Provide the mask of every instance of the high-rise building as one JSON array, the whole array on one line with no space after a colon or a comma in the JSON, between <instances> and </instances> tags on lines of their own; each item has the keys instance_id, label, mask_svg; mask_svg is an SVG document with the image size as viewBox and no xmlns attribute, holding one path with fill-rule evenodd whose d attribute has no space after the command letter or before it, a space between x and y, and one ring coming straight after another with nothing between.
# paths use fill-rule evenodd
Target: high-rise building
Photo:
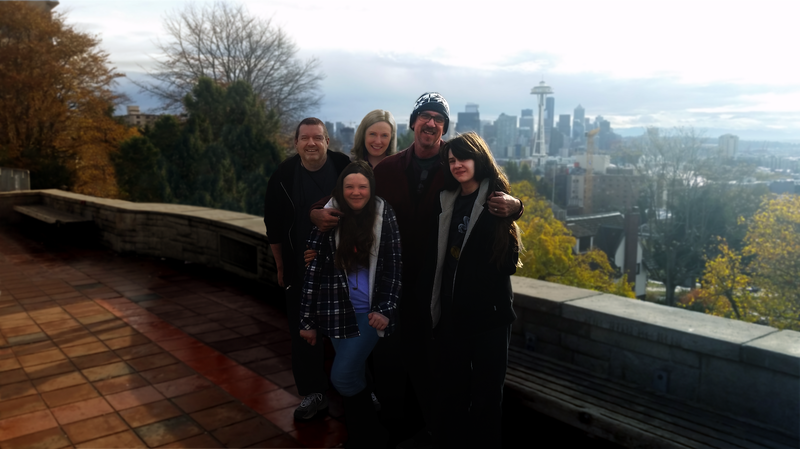
<instances>
[{"instance_id":1,"label":"high-rise building","mask_svg":"<svg viewBox=\"0 0 800 449\"><path fill-rule=\"evenodd\" d=\"M329 135L329 137L333 137L336 136L334 123L329 121L325 121L324 123L327 131Z\"/></svg>"},{"instance_id":2,"label":"high-rise building","mask_svg":"<svg viewBox=\"0 0 800 449\"><path fill-rule=\"evenodd\" d=\"M550 133L554 125L555 116L554 103L555 102L554 97L546 97L545 110L545 130L546 144L549 143Z\"/></svg>"},{"instance_id":3,"label":"high-rise building","mask_svg":"<svg viewBox=\"0 0 800 449\"><path fill-rule=\"evenodd\" d=\"M481 120L481 130L482 128L481 136L493 152L496 145L496 129L493 122L489 120Z\"/></svg>"},{"instance_id":4,"label":"high-rise building","mask_svg":"<svg viewBox=\"0 0 800 449\"><path fill-rule=\"evenodd\" d=\"M571 135L570 118L570 114L561 114L558 121L557 125L557 129L564 135L566 140L569 141L569 136Z\"/></svg>"},{"instance_id":5,"label":"high-rise building","mask_svg":"<svg viewBox=\"0 0 800 449\"><path fill-rule=\"evenodd\" d=\"M340 129L337 122L337 134L342 144L343 152L353 147L354 143L354 139L355 129L351 127L344 126Z\"/></svg>"},{"instance_id":6,"label":"high-rise building","mask_svg":"<svg viewBox=\"0 0 800 449\"><path fill-rule=\"evenodd\" d=\"M719 147L721 151L723 157L733 158L737 155L738 149L739 137L735 135L730 134L726 134L719 137Z\"/></svg>"},{"instance_id":7,"label":"high-rise building","mask_svg":"<svg viewBox=\"0 0 800 449\"><path fill-rule=\"evenodd\" d=\"M564 142L565 136L556 128L551 129L551 139L549 145L549 152L548 154L552 156L560 154L560 150L564 147Z\"/></svg>"},{"instance_id":8,"label":"high-rise building","mask_svg":"<svg viewBox=\"0 0 800 449\"><path fill-rule=\"evenodd\" d=\"M532 109L522 109L519 121L519 126L517 132L517 141L526 146L531 146L534 135L533 133L534 127L534 117ZM549 131L545 133L549 137Z\"/></svg>"},{"instance_id":9,"label":"high-rise building","mask_svg":"<svg viewBox=\"0 0 800 449\"><path fill-rule=\"evenodd\" d=\"M584 135L588 130L585 124L585 110L580 104L574 109L573 120L572 135L572 139L577 141L583 143L585 139Z\"/></svg>"},{"instance_id":10,"label":"high-rise building","mask_svg":"<svg viewBox=\"0 0 800 449\"><path fill-rule=\"evenodd\" d=\"M459 112L456 127L456 133L465 133L470 131L474 131L479 134L481 130L480 126L479 105L471 103L467 103L465 110L465 112Z\"/></svg>"},{"instance_id":11,"label":"high-rise building","mask_svg":"<svg viewBox=\"0 0 800 449\"><path fill-rule=\"evenodd\" d=\"M497 157L513 157L512 147L516 144L517 134L517 117L508 115L501 113L497 120L494 122L496 137L496 143L494 152Z\"/></svg>"}]
</instances>

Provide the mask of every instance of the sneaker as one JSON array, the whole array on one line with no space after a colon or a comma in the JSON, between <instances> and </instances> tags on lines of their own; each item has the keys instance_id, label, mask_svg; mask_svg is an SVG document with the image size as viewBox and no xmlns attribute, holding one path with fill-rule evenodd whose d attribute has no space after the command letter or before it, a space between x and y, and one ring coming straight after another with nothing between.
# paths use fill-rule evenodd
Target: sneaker
<instances>
[{"instance_id":1,"label":"sneaker","mask_svg":"<svg viewBox=\"0 0 800 449\"><path fill-rule=\"evenodd\" d=\"M371 397L374 408L376 412L379 412L381 409L381 404L374 393L371 393Z\"/></svg>"},{"instance_id":2,"label":"sneaker","mask_svg":"<svg viewBox=\"0 0 800 449\"><path fill-rule=\"evenodd\" d=\"M302 421L313 419L318 413L322 412L328 408L328 399L324 394L318 393L312 393L304 398L299 406L294 412L294 419Z\"/></svg>"}]
</instances>

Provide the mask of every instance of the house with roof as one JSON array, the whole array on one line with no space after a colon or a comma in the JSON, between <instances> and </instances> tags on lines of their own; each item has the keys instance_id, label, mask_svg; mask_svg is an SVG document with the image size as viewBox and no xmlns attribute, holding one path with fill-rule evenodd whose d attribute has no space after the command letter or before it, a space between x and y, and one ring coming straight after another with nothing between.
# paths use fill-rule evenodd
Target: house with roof
<instances>
[{"instance_id":1,"label":"house with roof","mask_svg":"<svg viewBox=\"0 0 800 449\"><path fill-rule=\"evenodd\" d=\"M593 248L599 249L606 254L612 267L619 273L619 277L626 276L628 282L634 284L633 290L638 298L643 298L646 292L647 276L646 271L643 266L643 249L639 240L639 213L634 209L626 215L616 212L567 217L564 221L566 226L577 240L573 251L577 254L588 252Z\"/></svg>"}]
</instances>

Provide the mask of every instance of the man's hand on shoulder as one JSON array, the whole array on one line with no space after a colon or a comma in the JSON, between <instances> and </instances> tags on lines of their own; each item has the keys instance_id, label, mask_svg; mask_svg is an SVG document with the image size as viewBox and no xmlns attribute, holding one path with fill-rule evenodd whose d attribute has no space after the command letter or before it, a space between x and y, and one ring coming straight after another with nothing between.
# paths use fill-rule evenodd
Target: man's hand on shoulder
<instances>
[{"instance_id":1,"label":"man's hand on shoulder","mask_svg":"<svg viewBox=\"0 0 800 449\"><path fill-rule=\"evenodd\" d=\"M490 213L499 217L506 218L511 216L515 217L519 215L521 204L520 200L510 195L500 191L496 191L491 194L487 203Z\"/></svg>"},{"instance_id":2,"label":"man's hand on shoulder","mask_svg":"<svg viewBox=\"0 0 800 449\"><path fill-rule=\"evenodd\" d=\"M339 222L339 217L343 216L342 212L337 209L329 208L325 208L321 209L315 209L310 211L310 220L320 231L325 232L330 230L337 226Z\"/></svg>"}]
</instances>

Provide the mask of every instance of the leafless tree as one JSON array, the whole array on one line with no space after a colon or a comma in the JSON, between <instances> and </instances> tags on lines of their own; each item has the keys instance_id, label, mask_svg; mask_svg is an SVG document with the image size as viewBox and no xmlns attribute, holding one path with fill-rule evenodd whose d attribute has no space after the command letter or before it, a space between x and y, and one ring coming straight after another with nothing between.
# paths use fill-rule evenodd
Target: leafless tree
<instances>
[{"instance_id":1,"label":"leafless tree","mask_svg":"<svg viewBox=\"0 0 800 449\"><path fill-rule=\"evenodd\" d=\"M195 2L188 2L185 8L167 15L164 20L164 26L170 40L157 43L162 55L156 59L156 69L148 72L153 81L139 86L145 91L164 100L163 109L174 110L180 107L182 99L203 75L225 85L241 79L251 84L255 93L264 101L267 108L274 109L284 125L297 121L303 114L319 106L321 98L319 83L324 78L318 59L300 60L297 56L298 47L281 28L272 25L271 20L252 16L244 6L222 1L200 6Z\"/></svg>"}]
</instances>

